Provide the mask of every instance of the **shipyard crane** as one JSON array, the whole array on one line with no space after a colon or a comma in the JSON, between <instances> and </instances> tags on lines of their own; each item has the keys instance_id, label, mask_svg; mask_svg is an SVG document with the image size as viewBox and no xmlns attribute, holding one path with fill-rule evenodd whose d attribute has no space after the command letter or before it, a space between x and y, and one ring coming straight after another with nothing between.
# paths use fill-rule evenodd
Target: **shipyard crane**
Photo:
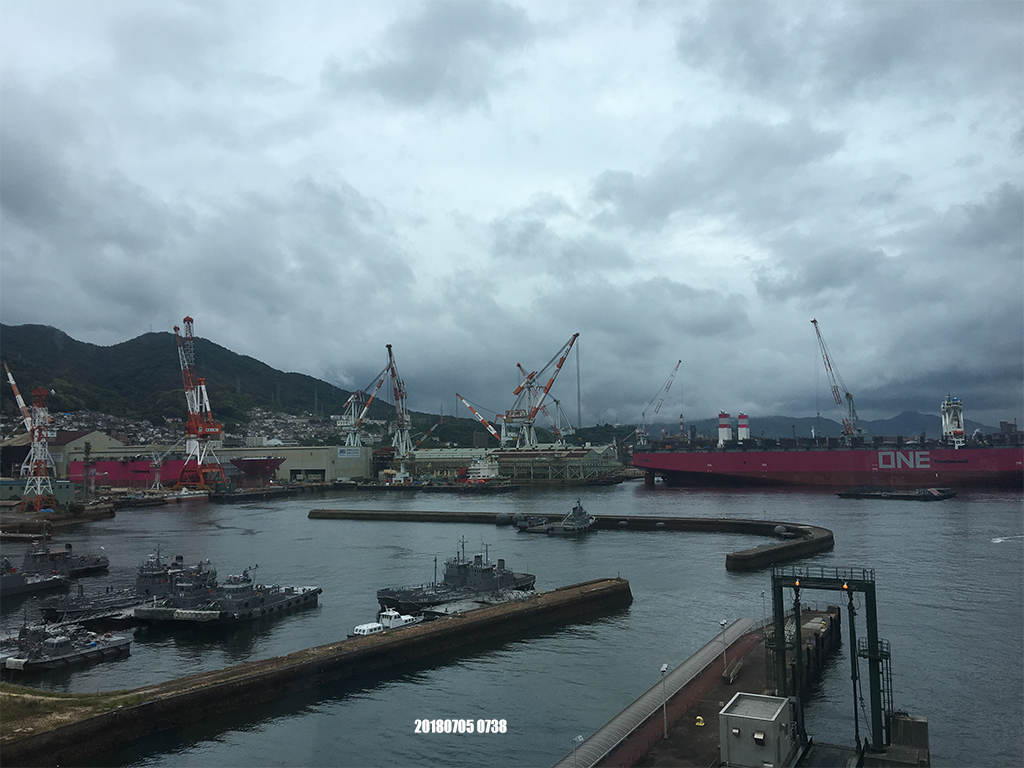
<instances>
[{"instance_id":1,"label":"shipyard crane","mask_svg":"<svg viewBox=\"0 0 1024 768\"><path fill-rule=\"evenodd\" d=\"M527 373L521 364L516 364L524 378L512 393L518 396L512 409L506 411L503 418L501 443L503 447L514 440L516 449L530 449L538 446L534 424L536 417L579 334L575 332L545 366L538 371ZM540 379L553 365L554 369L544 387L537 386Z\"/></svg>"},{"instance_id":2,"label":"shipyard crane","mask_svg":"<svg viewBox=\"0 0 1024 768\"><path fill-rule=\"evenodd\" d=\"M549 411L546 404L541 405L540 410L548 419L550 423L552 432L555 436L557 446L565 446L564 436L575 434L575 429L572 424L567 415L561 407L560 400L552 398L555 406L555 414L553 418ZM563 429L561 425L563 418L568 426Z\"/></svg>"},{"instance_id":3,"label":"shipyard crane","mask_svg":"<svg viewBox=\"0 0 1024 768\"><path fill-rule=\"evenodd\" d=\"M26 431L32 433L32 420L29 410L18 389L13 376L5 361L4 366L7 376L8 381L11 386L22 416Z\"/></svg>"},{"instance_id":4,"label":"shipyard crane","mask_svg":"<svg viewBox=\"0 0 1024 768\"><path fill-rule=\"evenodd\" d=\"M7 376L22 414L23 422L31 437L30 449L21 466L21 476L27 478L19 508L21 512L33 511L38 514L44 507L57 505L51 479L56 473L54 461L48 450L48 430L51 419L48 410L48 401L51 391L41 387L33 388L31 410L26 406L8 366L4 363Z\"/></svg>"},{"instance_id":5,"label":"shipyard crane","mask_svg":"<svg viewBox=\"0 0 1024 768\"><path fill-rule=\"evenodd\" d=\"M388 356L388 369L390 373L393 391L394 403L396 411L396 429L393 441L396 456L403 459L412 452L413 448L409 430L410 420L407 405L407 394L404 382L399 375L395 363L391 344L387 344Z\"/></svg>"},{"instance_id":6,"label":"shipyard crane","mask_svg":"<svg viewBox=\"0 0 1024 768\"><path fill-rule=\"evenodd\" d=\"M193 318L187 316L183 319L186 334L182 337L179 326L174 327L188 412L186 427L186 458L179 474L179 485L196 484L210 486L218 482L227 483L224 470L210 445L210 440L220 440L223 426L213 420L205 379L196 375L193 327Z\"/></svg>"},{"instance_id":7,"label":"shipyard crane","mask_svg":"<svg viewBox=\"0 0 1024 768\"><path fill-rule=\"evenodd\" d=\"M660 410L665 398L671 387L677 372L681 364L681 360L679 360L665 383L648 404L642 412L640 421L636 429L637 445L642 446L647 445L647 437L654 418ZM657 399L657 404L652 413L652 423L648 423L646 415L648 408L655 403Z\"/></svg>"},{"instance_id":8,"label":"shipyard crane","mask_svg":"<svg viewBox=\"0 0 1024 768\"><path fill-rule=\"evenodd\" d=\"M358 431L364 420L374 399L386 380L390 365L389 363L375 378L377 382L368 400L363 404L361 400L365 390L354 391L343 407L348 411L344 417L342 425L346 432L346 447L361 447L362 443ZM356 417L356 411L359 405L363 405L361 412Z\"/></svg>"},{"instance_id":9,"label":"shipyard crane","mask_svg":"<svg viewBox=\"0 0 1024 768\"><path fill-rule=\"evenodd\" d=\"M151 452L150 466L154 473L154 483L150 486L150 490L163 490L162 479L162 468L164 459L184 441L184 436L178 439L173 445L161 454L157 455L155 451Z\"/></svg>"},{"instance_id":10,"label":"shipyard crane","mask_svg":"<svg viewBox=\"0 0 1024 768\"><path fill-rule=\"evenodd\" d=\"M415 452L432 433L439 426L444 422L445 416L442 414L437 422L433 426L429 428L425 434L423 434L413 447L411 452ZM401 458L406 458L406 456L402 456Z\"/></svg>"},{"instance_id":11,"label":"shipyard crane","mask_svg":"<svg viewBox=\"0 0 1024 768\"><path fill-rule=\"evenodd\" d=\"M834 400L840 412L843 426L843 433L847 436L863 435L864 431L860 426L852 393L847 388L832 364L828 350L819 329L817 319L812 319L827 375ZM843 410L844 396L847 406L846 412Z\"/></svg>"}]
</instances>

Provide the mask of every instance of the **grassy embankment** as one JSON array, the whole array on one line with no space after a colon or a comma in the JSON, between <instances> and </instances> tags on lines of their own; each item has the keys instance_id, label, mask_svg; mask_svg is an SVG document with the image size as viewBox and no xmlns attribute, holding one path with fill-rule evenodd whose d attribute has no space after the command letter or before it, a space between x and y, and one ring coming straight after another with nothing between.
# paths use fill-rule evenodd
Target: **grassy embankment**
<instances>
[{"instance_id":1,"label":"grassy embankment","mask_svg":"<svg viewBox=\"0 0 1024 768\"><path fill-rule=\"evenodd\" d=\"M71 694L47 691L0 682L0 735L5 741L13 737L47 730L112 710L120 706L131 706L148 698L148 693L136 691L119 691L89 694Z\"/></svg>"}]
</instances>

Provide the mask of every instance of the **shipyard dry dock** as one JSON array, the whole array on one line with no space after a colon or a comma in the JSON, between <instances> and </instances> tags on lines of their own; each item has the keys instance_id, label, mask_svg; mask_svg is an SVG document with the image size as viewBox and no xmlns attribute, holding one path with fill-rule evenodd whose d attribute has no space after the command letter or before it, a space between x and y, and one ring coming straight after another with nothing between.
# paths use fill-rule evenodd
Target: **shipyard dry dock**
<instances>
[{"instance_id":1,"label":"shipyard dry dock","mask_svg":"<svg viewBox=\"0 0 1024 768\"><path fill-rule=\"evenodd\" d=\"M621 609L633 602L628 581L620 578L594 580L528 596L522 600L486 607L449 617L374 635L344 640L282 656L203 673L131 691L101 695L110 711L83 717L70 711L64 725L26 734L26 723L8 719L26 693L4 692L0 699L5 713L2 742L3 765L46 765L75 764L118 748L134 740L272 700L302 690L415 661L493 639L512 637L534 627L557 625Z\"/></svg>"},{"instance_id":2,"label":"shipyard dry dock","mask_svg":"<svg viewBox=\"0 0 1024 768\"><path fill-rule=\"evenodd\" d=\"M725 518L693 518L638 516L606 516L595 516L597 521L594 527L599 530L638 531L673 531L703 533L731 533L763 536L778 539L773 542L749 549L726 554L726 568L730 571L750 571L762 569L777 563L808 556L833 549L834 539L833 532L823 527L775 521ZM492 513L438 511L327 509L313 509L308 514L309 519L387 520L385 521L504 524Z\"/></svg>"}]
</instances>

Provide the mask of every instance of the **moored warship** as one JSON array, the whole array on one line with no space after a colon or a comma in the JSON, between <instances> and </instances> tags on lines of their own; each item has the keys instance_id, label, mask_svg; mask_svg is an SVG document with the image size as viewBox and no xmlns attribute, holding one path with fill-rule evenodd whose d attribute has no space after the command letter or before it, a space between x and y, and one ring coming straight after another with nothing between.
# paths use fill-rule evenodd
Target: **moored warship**
<instances>
[{"instance_id":1,"label":"moored warship","mask_svg":"<svg viewBox=\"0 0 1024 768\"><path fill-rule=\"evenodd\" d=\"M245 569L242 574L228 576L224 581L209 585L189 580L183 580L176 583L172 592L161 599L156 597L134 609L134 618L147 622L169 624L188 624L208 626L237 624L316 605L322 589L316 586L289 586L267 585L256 583L249 574L250 569Z\"/></svg>"},{"instance_id":2,"label":"moored warship","mask_svg":"<svg viewBox=\"0 0 1024 768\"><path fill-rule=\"evenodd\" d=\"M0 641L0 665L6 670L18 672L29 672L64 668L75 664L112 659L129 653L132 636L107 633L101 634L90 632L77 625L64 625L58 628L25 624L17 636Z\"/></svg>"},{"instance_id":3,"label":"moored warship","mask_svg":"<svg viewBox=\"0 0 1024 768\"><path fill-rule=\"evenodd\" d=\"M41 542L35 542L26 553L22 567L25 573L61 573L72 578L108 570L109 560L106 555L79 555L74 553L72 544L68 543L61 547L52 547Z\"/></svg>"},{"instance_id":4,"label":"moored warship","mask_svg":"<svg viewBox=\"0 0 1024 768\"><path fill-rule=\"evenodd\" d=\"M3 557L0 573L0 595L7 598L56 589L62 589L67 588L69 581L64 574L51 574L25 573L19 570L7 557Z\"/></svg>"},{"instance_id":5,"label":"moored warship","mask_svg":"<svg viewBox=\"0 0 1024 768\"><path fill-rule=\"evenodd\" d=\"M534 588L536 576L532 574L514 572L506 568L504 559L498 559L496 564L490 562L487 553L477 554L470 561L465 554L465 538L461 542L461 552L457 552L456 556L446 561L443 580L424 585L382 589L377 592L377 599L382 609L393 608L404 614L416 613L435 605L484 597L494 597L496 593L512 591L528 591Z\"/></svg>"},{"instance_id":6,"label":"moored warship","mask_svg":"<svg viewBox=\"0 0 1024 768\"><path fill-rule=\"evenodd\" d=\"M215 585L217 572L209 567L209 561L201 562L194 566L186 565L182 556L178 555L171 561L163 560L158 549L139 566L134 587L108 591L88 596L80 586L77 594L58 598L49 598L40 605L41 618L46 622L69 621L88 621L107 618L122 612L129 612L134 607L154 598L161 598L172 592L179 581L186 581L200 588L206 589Z\"/></svg>"},{"instance_id":7,"label":"moored warship","mask_svg":"<svg viewBox=\"0 0 1024 768\"><path fill-rule=\"evenodd\" d=\"M559 536L576 536L585 534L594 527L597 521L596 517L587 513L578 498L573 510L557 524L551 525L547 528L548 535Z\"/></svg>"}]
</instances>

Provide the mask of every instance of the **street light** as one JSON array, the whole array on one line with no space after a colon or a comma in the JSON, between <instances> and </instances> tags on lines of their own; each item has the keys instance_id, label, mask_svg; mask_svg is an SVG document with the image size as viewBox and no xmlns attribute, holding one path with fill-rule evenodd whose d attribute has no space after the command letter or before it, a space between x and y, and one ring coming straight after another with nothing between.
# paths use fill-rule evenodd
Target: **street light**
<instances>
[{"instance_id":1,"label":"street light","mask_svg":"<svg viewBox=\"0 0 1024 768\"><path fill-rule=\"evenodd\" d=\"M664 734L664 739L667 739L668 735L667 730L667 692L665 680L666 674L668 670L668 666L667 663L662 665L660 669L663 688L663 712Z\"/></svg>"},{"instance_id":2,"label":"street light","mask_svg":"<svg viewBox=\"0 0 1024 768\"><path fill-rule=\"evenodd\" d=\"M762 607L762 629L766 628L766 616L765 599L766 595L765 591L761 591Z\"/></svg>"},{"instance_id":3,"label":"street light","mask_svg":"<svg viewBox=\"0 0 1024 768\"><path fill-rule=\"evenodd\" d=\"M574 768L576 768L576 747L584 741L584 737L582 735L578 735L572 739L573 761Z\"/></svg>"},{"instance_id":4,"label":"street light","mask_svg":"<svg viewBox=\"0 0 1024 768\"><path fill-rule=\"evenodd\" d=\"M722 629L723 649L723 672L727 672L727 660L726 656L727 650L727 646L725 636L725 629L728 623L727 619L720 620L720 625Z\"/></svg>"}]
</instances>

